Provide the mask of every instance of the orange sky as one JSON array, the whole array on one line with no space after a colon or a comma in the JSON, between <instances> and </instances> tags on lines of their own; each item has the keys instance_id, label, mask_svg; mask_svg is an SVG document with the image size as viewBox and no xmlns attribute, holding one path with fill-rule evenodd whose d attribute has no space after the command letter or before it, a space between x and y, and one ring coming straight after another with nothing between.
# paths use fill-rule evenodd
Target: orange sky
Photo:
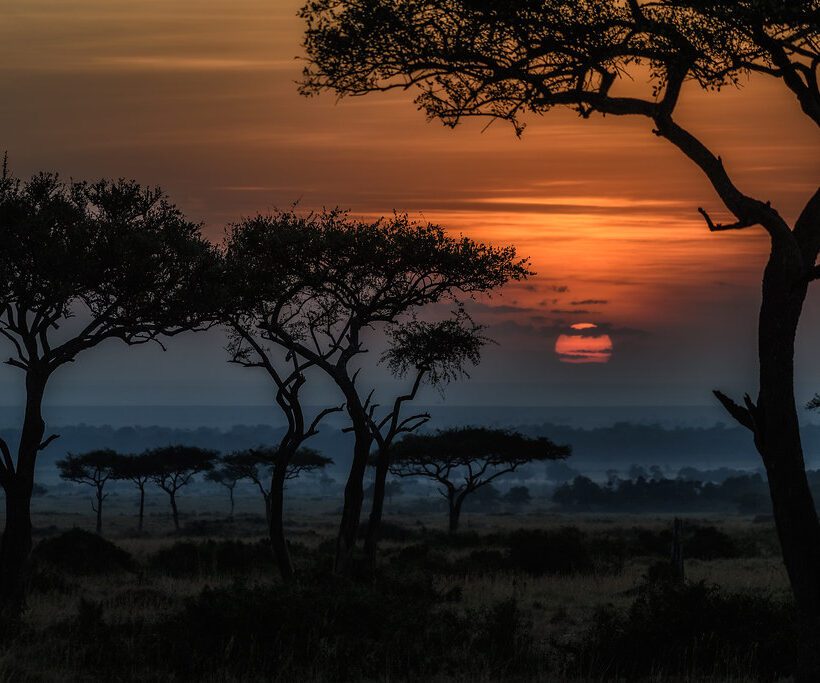
<instances>
[{"instance_id":1,"label":"orange sky","mask_svg":"<svg viewBox=\"0 0 820 683\"><path fill-rule=\"evenodd\" d=\"M301 30L294 0L29 0L0 5L0 142L18 175L49 168L76 177L127 176L162 185L190 216L206 222L209 234L218 238L225 222L256 211L298 203L305 208L341 205L366 216L400 209L486 241L516 244L539 274L525 286L513 287L476 311L503 344L475 380L483 384L533 385L526 402L592 402L596 393L640 404L642 397L668 396L670 401L693 402L716 383L752 390L754 315L766 242L759 230L710 236L695 209L702 205L720 217L720 204L700 173L670 145L652 135L646 121L609 118L584 121L563 110L530 121L522 140L500 123L481 134L482 121L451 130L426 122L404 92L336 103L332 94L307 100L297 95ZM684 93L678 118L718 152L743 190L769 200L791 220L818 183L817 132L777 84L758 78L742 90L705 95L689 87ZM561 367L552 351L561 327L584 321L598 322L613 339L612 361L594 368ZM803 328L807 367L820 340L818 306L812 305ZM805 391L820 375L810 367Z\"/></svg>"}]
</instances>

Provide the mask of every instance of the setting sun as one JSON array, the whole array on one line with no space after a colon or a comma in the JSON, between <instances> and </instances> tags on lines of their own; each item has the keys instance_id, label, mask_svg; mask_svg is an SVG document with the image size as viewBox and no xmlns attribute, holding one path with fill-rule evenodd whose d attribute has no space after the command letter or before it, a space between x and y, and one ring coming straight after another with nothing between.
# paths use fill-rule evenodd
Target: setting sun
<instances>
[{"instance_id":1,"label":"setting sun","mask_svg":"<svg viewBox=\"0 0 820 683\"><path fill-rule=\"evenodd\" d=\"M594 333L599 327L592 323L577 323L570 326L568 332L558 336L555 345L555 351L560 361L566 363L582 364L587 363L606 363L610 360L613 349L612 340L608 334Z\"/></svg>"}]
</instances>

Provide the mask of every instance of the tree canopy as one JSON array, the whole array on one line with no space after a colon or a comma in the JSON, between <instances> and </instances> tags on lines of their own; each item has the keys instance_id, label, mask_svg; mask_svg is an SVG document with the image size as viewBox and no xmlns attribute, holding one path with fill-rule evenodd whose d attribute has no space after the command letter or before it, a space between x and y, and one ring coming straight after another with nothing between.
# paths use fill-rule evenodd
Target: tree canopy
<instances>
[{"instance_id":1,"label":"tree canopy","mask_svg":"<svg viewBox=\"0 0 820 683\"><path fill-rule=\"evenodd\" d=\"M820 51L820 4L815 0L796 2L789 0L556 0L310 0L300 12L306 23L305 47L311 63L304 71L302 91L310 95L328 87L345 96L395 88L418 88L416 103L432 117L454 126L464 116L488 116L512 121L520 132L522 114L541 113L556 105L572 106L586 117L591 111L616 114L641 113L669 110L684 79L692 79L708 89L737 83L746 72L754 71L780 77L798 98L805 112L820 123L820 105L816 73ZM615 83L637 65L649 71L651 95L643 100L615 95Z\"/></svg>"},{"instance_id":2,"label":"tree canopy","mask_svg":"<svg viewBox=\"0 0 820 683\"><path fill-rule=\"evenodd\" d=\"M433 480L441 486L440 493L448 500L451 534L457 530L462 506L467 496L489 485L498 478L531 462L563 459L571 454L570 446L558 446L545 437L531 438L510 430L476 427L443 430L430 434L409 434L393 446L390 453L390 472L397 477L423 477Z\"/></svg>"},{"instance_id":3,"label":"tree canopy","mask_svg":"<svg viewBox=\"0 0 820 683\"><path fill-rule=\"evenodd\" d=\"M208 298L207 289L216 266L215 251L201 235L199 226L186 219L158 188L145 188L132 181L64 182L54 174L37 174L26 183L4 174L0 182L0 333L12 343L15 353L7 363L25 369L35 367L47 373L105 339L115 338L134 345L194 327L204 322L203 302ZM58 334L63 322L77 315L77 329Z\"/></svg>"}]
</instances>

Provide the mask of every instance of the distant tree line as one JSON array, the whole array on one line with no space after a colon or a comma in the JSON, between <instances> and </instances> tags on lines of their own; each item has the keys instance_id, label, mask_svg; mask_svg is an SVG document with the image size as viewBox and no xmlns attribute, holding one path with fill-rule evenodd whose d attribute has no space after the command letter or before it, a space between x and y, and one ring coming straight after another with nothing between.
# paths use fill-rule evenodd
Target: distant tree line
<instances>
[{"instance_id":1,"label":"distant tree line","mask_svg":"<svg viewBox=\"0 0 820 683\"><path fill-rule=\"evenodd\" d=\"M713 481L692 478L688 471L685 476L674 478L637 476L634 480L612 477L605 483L597 483L586 476L578 476L573 480L559 486L555 491L552 499L562 509L568 511L646 512L712 511L735 512L742 514L771 514L771 500L765 476L758 473L737 474ZM807 475L812 494L820 501L820 470L808 470Z\"/></svg>"},{"instance_id":2,"label":"distant tree line","mask_svg":"<svg viewBox=\"0 0 820 683\"><path fill-rule=\"evenodd\" d=\"M144 528L145 486L152 483L168 495L175 529L180 529L177 493L189 484L197 474L204 474L204 479L227 488L230 502L230 519L234 512L234 489L239 481L248 480L258 487L264 501L266 517L270 517L270 491L267 485L278 455L275 448L261 448L238 451L221 456L213 450L181 445L150 449L135 455L120 454L110 449L89 451L81 454L71 454L56 463L62 479L92 487L94 491L92 507L96 515L96 532L101 535L103 503L107 497L105 486L110 481L130 481L139 491L137 531L142 532ZM333 463L313 449L305 448L297 452L289 465L287 479L297 478L301 473L319 470Z\"/></svg>"}]
</instances>

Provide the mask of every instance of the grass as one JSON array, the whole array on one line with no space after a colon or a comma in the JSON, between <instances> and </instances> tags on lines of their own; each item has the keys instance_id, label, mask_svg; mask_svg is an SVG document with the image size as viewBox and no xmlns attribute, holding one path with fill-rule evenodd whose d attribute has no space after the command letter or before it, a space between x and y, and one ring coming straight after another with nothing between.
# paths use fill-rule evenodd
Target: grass
<instances>
[{"instance_id":1,"label":"grass","mask_svg":"<svg viewBox=\"0 0 820 683\"><path fill-rule=\"evenodd\" d=\"M632 626L628 616L646 590L645 575L662 557L649 552L633 552L639 531L661 534L672 524L669 516L557 515L549 512L511 516L468 514L458 543L448 542L440 515L390 516L387 521L409 529L406 541L383 541L378 583L364 586L329 583L322 576L330 560L322 554L334 537L336 516L328 502L301 499L289 509L289 538L302 548L293 554L299 569L320 584L283 589L271 565L253 563L236 571L214 572L207 563L194 574L181 576L155 563L159 553L178 544L237 539L252 545L264 538L264 520L253 512L253 500L245 501L233 521L227 522L213 500L210 512L200 500L184 500L184 529L173 533L169 518L154 507L145 534L136 535L128 498L109 504L105 537L134 557L134 570L94 576L70 575L53 571L31 589L24 621L24 636L0 649L0 681L139 680L603 680L610 675L584 663L583 644L609 626L621 635ZM692 585L715 585L722 595L760 596L778 606L789 599L788 579L778 556L773 527L744 518L699 518L685 523L715 526L743 547L755 548L750 556L686 561L686 575ZM581 531L587 548L622 548L618 563L607 572L530 574L505 565L511 535L518 529L555 534L569 525ZM753 680L759 672L739 655L728 674L725 661L693 671L641 669L642 680ZM95 520L71 501L66 515L55 498L34 513L38 539L49 538L72 526L92 530ZM231 632L213 634L217 645L204 649L191 639L208 640L212 633L184 620L198 614L211 615L228 630L250 628L241 645ZM294 628L317 652L304 657L290 635ZM197 672L168 662L181 657L205 662ZM411 639L422 638L425 649L406 662L405 655ZM117 650L107 661L94 651L94 643ZM139 650L149 645L166 656L158 660ZM260 610L251 625L243 623L245 611ZM356 653L357 637L367 643L366 652ZM402 634L407 642L395 643L389 634ZM384 605L398 614L383 618Z\"/></svg>"}]
</instances>

